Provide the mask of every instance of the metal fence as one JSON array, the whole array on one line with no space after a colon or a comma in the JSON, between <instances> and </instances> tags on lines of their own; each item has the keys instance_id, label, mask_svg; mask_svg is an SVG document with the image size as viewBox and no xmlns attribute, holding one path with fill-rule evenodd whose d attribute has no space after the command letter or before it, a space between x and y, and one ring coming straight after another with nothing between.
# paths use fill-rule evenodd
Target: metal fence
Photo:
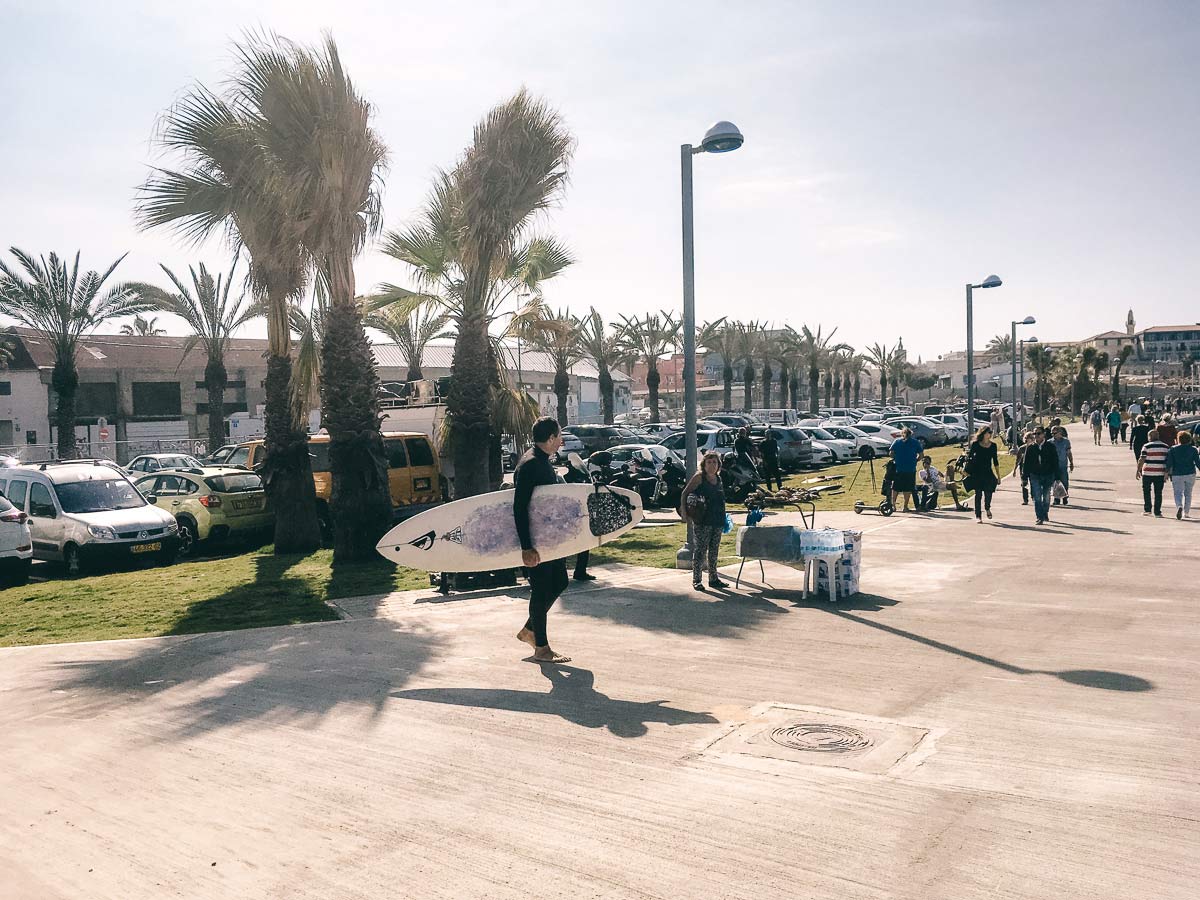
<instances>
[{"instance_id":1,"label":"metal fence","mask_svg":"<svg viewBox=\"0 0 1200 900\"><path fill-rule=\"evenodd\" d=\"M208 441L203 438L181 437L167 437L125 441L97 441L77 440L75 453L78 458L94 459L98 458L111 460L121 465L125 465L138 455L150 453L177 453L201 457L218 448L208 446ZM40 462L58 459L57 446L50 443L0 447L0 455L17 458L20 462ZM240 441L254 438L239 438Z\"/></svg>"}]
</instances>

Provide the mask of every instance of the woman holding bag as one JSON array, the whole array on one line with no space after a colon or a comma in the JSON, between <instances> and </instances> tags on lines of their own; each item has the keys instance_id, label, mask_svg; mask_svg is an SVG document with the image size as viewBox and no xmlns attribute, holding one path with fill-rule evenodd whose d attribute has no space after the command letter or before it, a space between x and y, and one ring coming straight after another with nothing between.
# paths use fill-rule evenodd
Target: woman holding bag
<instances>
[{"instance_id":1,"label":"woman holding bag","mask_svg":"<svg viewBox=\"0 0 1200 900\"><path fill-rule=\"evenodd\" d=\"M965 472L970 481L967 487L975 491L975 513L978 523L982 523L982 517L985 509L988 518L992 519L991 502L993 494L998 484L1000 475L997 448L993 440L993 433L991 427L983 426L978 432L968 451L965 467Z\"/></svg>"},{"instance_id":2,"label":"woman holding bag","mask_svg":"<svg viewBox=\"0 0 1200 900\"><path fill-rule=\"evenodd\" d=\"M707 562L709 587L721 588L726 586L717 573L720 542L726 523L725 496L720 473L721 461L718 453L709 450L702 458L699 472L692 477L682 492L678 514L685 520L690 519L693 525L692 565L694 590L702 590L702 575Z\"/></svg>"}]
</instances>

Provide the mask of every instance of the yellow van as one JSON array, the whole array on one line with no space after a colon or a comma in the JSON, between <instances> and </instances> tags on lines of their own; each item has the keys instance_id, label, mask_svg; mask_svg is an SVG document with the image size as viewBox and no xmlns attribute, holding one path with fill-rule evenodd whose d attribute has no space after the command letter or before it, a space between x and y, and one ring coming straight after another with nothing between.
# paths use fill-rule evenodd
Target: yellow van
<instances>
[{"instance_id":1,"label":"yellow van","mask_svg":"<svg viewBox=\"0 0 1200 900\"><path fill-rule=\"evenodd\" d=\"M407 517L441 503L444 499L439 460L429 437L419 432L384 432L383 437L387 457L390 493L396 518ZM309 435L309 450L318 504L323 526L328 522L327 510L332 488L329 453L330 436L326 434ZM263 461L263 440L240 443L223 465L253 469Z\"/></svg>"}]
</instances>

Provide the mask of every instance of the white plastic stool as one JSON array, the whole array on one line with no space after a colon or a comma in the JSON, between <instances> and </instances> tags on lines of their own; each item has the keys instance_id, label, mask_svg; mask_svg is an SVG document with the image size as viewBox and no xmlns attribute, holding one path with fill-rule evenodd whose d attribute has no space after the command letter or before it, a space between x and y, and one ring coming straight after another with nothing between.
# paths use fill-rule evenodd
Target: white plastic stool
<instances>
[{"instance_id":1,"label":"white plastic stool","mask_svg":"<svg viewBox=\"0 0 1200 900\"><path fill-rule=\"evenodd\" d=\"M825 564L829 579L829 601L836 603L842 558L840 553L812 555L805 558L805 566L802 599L808 599L810 584L814 594L817 590L819 567L821 563Z\"/></svg>"}]
</instances>

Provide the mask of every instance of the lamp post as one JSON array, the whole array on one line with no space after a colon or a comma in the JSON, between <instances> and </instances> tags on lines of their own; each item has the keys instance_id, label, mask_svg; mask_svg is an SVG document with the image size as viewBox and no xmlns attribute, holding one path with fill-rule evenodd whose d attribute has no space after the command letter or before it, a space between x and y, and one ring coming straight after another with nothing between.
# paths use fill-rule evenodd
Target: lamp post
<instances>
[{"instance_id":1,"label":"lamp post","mask_svg":"<svg viewBox=\"0 0 1200 900\"><path fill-rule=\"evenodd\" d=\"M1020 391L1021 412L1023 417L1024 412L1025 398L1025 385L1023 367L1024 355L1024 344L1027 343L1035 344L1039 342L1035 336L1030 338L1024 338L1019 341L1020 347L1019 367Z\"/></svg>"},{"instance_id":2,"label":"lamp post","mask_svg":"<svg viewBox=\"0 0 1200 900\"><path fill-rule=\"evenodd\" d=\"M1152 368L1152 374L1150 398L1149 399L1151 408L1153 409L1155 394L1156 365L1166 363L1163 360L1153 359L1151 364Z\"/></svg>"},{"instance_id":3,"label":"lamp post","mask_svg":"<svg viewBox=\"0 0 1200 900\"><path fill-rule=\"evenodd\" d=\"M705 133L699 148L685 143L680 148L682 199L683 319L685 460L685 468L689 478L697 468L696 365L695 354L694 249L693 210L692 156L698 153L724 153L738 149L744 142L744 136L733 123L723 120L716 123ZM677 567L685 568L691 565L692 525L688 522L688 543L677 552Z\"/></svg>"},{"instance_id":4,"label":"lamp post","mask_svg":"<svg viewBox=\"0 0 1200 900\"><path fill-rule=\"evenodd\" d=\"M1036 324L1036 318L1027 315L1023 320L1013 320L1011 324L1011 347L1014 352L1012 359L1012 413L1013 433L1010 447L1015 453L1017 413L1016 405L1017 401L1016 383L1017 371L1017 361L1015 352L1017 348L1016 329L1017 324L1026 325Z\"/></svg>"},{"instance_id":5,"label":"lamp post","mask_svg":"<svg viewBox=\"0 0 1200 900\"><path fill-rule=\"evenodd\" d=\"M968 433L974 431L975 424L974 415L974 377L973 354L973 290L977 288L982 289L998 287L1003 283L997 275L990 275L977 285L966 283L966 314L967 336L966 354L967 360L967 388L968 402L967 406L968 426Z\"/></svg>"}]
</instances>

